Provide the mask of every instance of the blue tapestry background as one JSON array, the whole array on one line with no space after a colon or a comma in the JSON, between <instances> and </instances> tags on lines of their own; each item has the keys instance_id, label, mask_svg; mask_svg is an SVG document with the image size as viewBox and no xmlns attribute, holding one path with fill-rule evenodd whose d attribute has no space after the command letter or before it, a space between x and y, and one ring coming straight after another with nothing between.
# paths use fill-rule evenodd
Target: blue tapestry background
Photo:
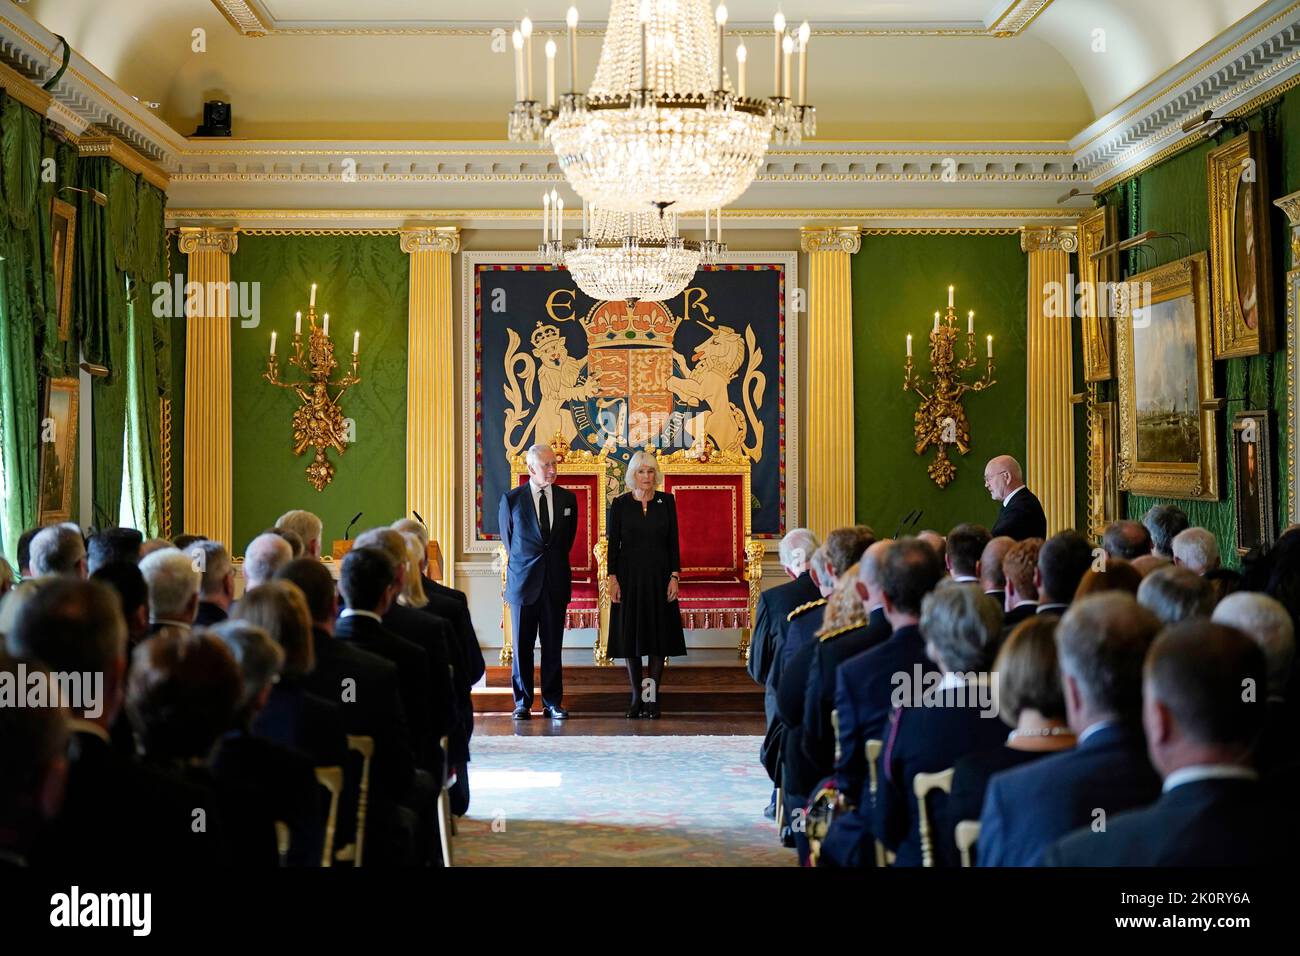
<instances>
[{"instance_id":1,"label":"blue tapestry background","mask_svg":"<svg viewBox=\"0 0 1300 956\"><path fill-rule=\"evenodd\" d=\"M534 434L533 420L549 376L549 387L574 395L548 411L545 423L563 422L575 431L572 448L596 452L607 434L598 423L613 422L615 411L600 412L602 401L614 409L659 406L658 417L642 414L651 434L683 435L683 415L698 413L708 402L692 406L680 395L628 386L635 395L623 403L612 397L618 388L608 387L600 395L585 397L581 393L620 380L624 373L592 375L586 363L590 344L598 340L580 321L595 311L616 321L627 311L623 303L601 305L578 290L566 270L540 265L476 263L474 267L475 439L476 532L480 539L498 538L497 504L510 483L506 449L506 413L513 408L512 445L526 446L549 437ZM752 533L757 538L779 537L786 530L785 266L777 263L731 264L701 269L683 294L662 304L678 323L668 334L674 350L685 362L673 359L674 375L686 377L693 367L705 368L695 350L730 346L733 366L737 349L744 355L724 391L735 411L724 417L760 455L751 470ZM627 343L660 347L638 350L658 373L639 376L662 381L668 361L662 328L644 333L652 341ZM615 465L609 493L622 492L624 466L633 449L622 440L611 455ZM598 350L608 363L631 333L605 333L614 348ZM559 368L543 373L539 350L555 355L569 370L567 376ZM514 362L507 372L506 357L513 352Z\"/></svg>"}]
</instances>

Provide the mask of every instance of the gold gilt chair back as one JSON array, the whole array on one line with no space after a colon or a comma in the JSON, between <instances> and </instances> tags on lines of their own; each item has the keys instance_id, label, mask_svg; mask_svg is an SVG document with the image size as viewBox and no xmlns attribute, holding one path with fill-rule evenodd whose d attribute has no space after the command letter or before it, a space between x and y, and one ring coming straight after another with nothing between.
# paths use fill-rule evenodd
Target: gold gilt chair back
<instances>
[{"instance_id":1,"label":"gold gilt chair back","mask_svg":"<svg viewBox=\"0 0 1300 956\"><path fill-rule=\"evenodd\" d=\"M922 855L923 867L931 867L935 865L932 838L926 800L927 795L934 790L950 793L954 771L950 768L936 773L917 773L913 780L913 789L918 805L919 832Z\"/></svg>"},{"instance_id":2,"label":"gold gilt chair back","mask_svg":"<svg viewBox=\"0 0 1300 956\"><path fill-rule=\"evenodd\" d=\"M329 809L327 815L321 866L329 868L332 864L333 850L339 801L343 786L343 768L338 766L315 767L315 774L318 782L330 795Z\"/></svg>"},{"instance_id":3,"label":"gold gilt chair back","mask_svg":"<svg viewBox=\"0 0 1300 956\"><path fill-rule=\"evenodd\" d=\"M971 849L978 840L980 834L981 824L976 820L964 820L957 823L955 827L955 842L960 854L962 868L968 868L972 866Z\"/></svg>"}]
</instances>

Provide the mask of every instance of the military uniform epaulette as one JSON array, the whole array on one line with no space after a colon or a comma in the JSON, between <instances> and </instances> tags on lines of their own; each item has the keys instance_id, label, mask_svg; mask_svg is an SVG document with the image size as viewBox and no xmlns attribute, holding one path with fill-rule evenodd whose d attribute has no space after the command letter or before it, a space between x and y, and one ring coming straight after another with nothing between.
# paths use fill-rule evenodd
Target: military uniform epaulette
<instances>
[{"instance_id":1,"label":"military uniform epaulette","mask_svg":"<svg viewBox=\"0 0 1300 956\"><path fill-rule=\"evenodd\" d=\"M787 622L793 621L797 617L814 608L820 606L825 605L828 601L824 598L820 598L801 605L790 612L787 616Z\"/></svg>"},{"instance_id":2,"label":"military uniform epaulette","mask_svg":"<svg viewBox=\"0 0 1300 956\"><path fill-rule=\"evenodd\" d=\"M865 621L847 625L819 635L819 641L824 642L832 639L850 631L865 627Z\"/></svg>"}]
</instances>

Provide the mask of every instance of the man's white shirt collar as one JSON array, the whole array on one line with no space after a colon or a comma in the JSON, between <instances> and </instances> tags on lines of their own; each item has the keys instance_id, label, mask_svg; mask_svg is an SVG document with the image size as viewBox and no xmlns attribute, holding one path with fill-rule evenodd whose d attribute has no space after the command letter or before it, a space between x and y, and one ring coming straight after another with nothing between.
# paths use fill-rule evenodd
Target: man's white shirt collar
<instances>
[{"instance_id":1,"label":"man's white shirt collar","mask_svg":"<svg viewBox=\"0 0 1300 956\"><path fill-rule=\"evenodd\" d=\"M340 619L348 617L357 616L369 618L382 623L382 617L373 611L360 609L344 609L340 614Z\"/></svg>"},{"instance_id":2,"label":"man's white shirt collar","mask_svg":"<svg viewBox=\"0 0 1300 956\"><path fill-rule=\"evenodd\" d=\"M1076 745L1080 746L1090 737L1107 727L1114 725L1116 721L1108 719L1104 719L1095 722L1083 730L1077 737Z\"/></svg>"},{"instance_id":3,"label":"man's white shirt collar","mask_svg":"<svg viewBox=\"0 0 1300 956\"><path fill-rule=\"evenodd\" d=\"M1189 765L1172 772L1165 778L1161 791L1166 793L1179 786L1204 780L1225 779L1233 779L1257 781L1260 777L1256 771L1248 767L1232 764L1210 764L1206 765Z\"/></svg>"},{"instance_id":4,"label":"man's white shirt collar","mask_svg":"<svg viewBox=\"0 0 1300 956\"><path fill-rule=\"evenodd\" d=\"M1007 495L1002 502L1003 507L1007 506L1011 500L1018 492L1026 487L1025 485L1021 485Z\"/></svg>"}]
</instances>

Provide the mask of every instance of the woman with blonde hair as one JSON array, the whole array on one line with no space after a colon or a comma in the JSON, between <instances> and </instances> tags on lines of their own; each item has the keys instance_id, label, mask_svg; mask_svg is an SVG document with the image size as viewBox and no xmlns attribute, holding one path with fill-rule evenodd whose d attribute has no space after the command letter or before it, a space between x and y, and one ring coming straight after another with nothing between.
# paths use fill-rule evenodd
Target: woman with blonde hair
<instances>
[{"instance_id":1,"label":"woman with blonde hair","mask_svg":"<svg viewBox=\"0 0 1300 956\"><path fill-rule=\"evenodd\" d=\"M859 563L853 563L837 580L831 593L828 597L822 622L816 633L818 638L833 631L864 624L868 615L856 588L858 576Z\"/></svg>"},{"instance_id":2,"label":"woman with blonde hair","mask_svg":"<svg viewBox=\"0 0 1300 956\"><path fill-rule=\"evenodd\" d=\"M397 602L405 607L424 608L429 602L422 583L421 558L426 552L417 535L410 532L400 532L405 543L406 553L404 561L405 571L403 587Z\"/></svg>"},{"instance_id":3,"label":"woman with blonde hair","mask_svg":"<svg viewBox=\"0 0 1300 956\"><path fill-rule=\"evenodd\" d=\"M608 644L609 657L626 659L632 699L626 718L646 717L654 720L660 716L659 702L665 658L687 654L677 599L681 567L675 498L672 494L657 490L661 477L657 461L649 452L635 452L626 468L626 492L611 503L607 525L608 551L608 586L612 603ZM641 657L648 657L649 685L642 684Z\"/></svg>"}]
</instances>

